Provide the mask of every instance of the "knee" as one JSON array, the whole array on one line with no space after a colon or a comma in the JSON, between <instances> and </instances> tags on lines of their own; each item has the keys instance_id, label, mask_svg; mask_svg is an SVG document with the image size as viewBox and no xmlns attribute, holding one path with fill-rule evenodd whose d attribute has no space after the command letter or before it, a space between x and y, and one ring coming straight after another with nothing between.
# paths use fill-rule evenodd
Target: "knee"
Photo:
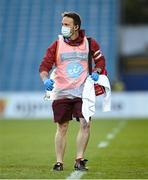
<instances>
[{"instance_id":1,"label":"knee","mask_svg":"<svg viewBox=\"0 0 148 180\"><path fill-rule=\"evenodd\" d=\"M89 132L90 128L90 123L88 123L85 121L84 120L81 124L81 129L86 132Z\"/></svg>"},{"instance_id":2,"label":"knee","mask_svg":"<svg viewBox=\"0 0 148 180\"><path fill-rule=\"evenodd\" d=\"M68 128L68 123L64 123L62 124L58 124L58 128L57 129L58 133L59 133L63 136L65 136Z\"/></svg>"}]
</instances>

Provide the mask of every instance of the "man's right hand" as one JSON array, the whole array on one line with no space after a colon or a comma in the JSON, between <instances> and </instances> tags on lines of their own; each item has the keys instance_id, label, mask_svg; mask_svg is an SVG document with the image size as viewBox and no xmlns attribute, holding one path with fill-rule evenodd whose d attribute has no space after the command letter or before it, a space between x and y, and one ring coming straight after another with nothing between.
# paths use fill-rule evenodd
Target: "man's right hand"
<instances>
[{"instance_id":1,"label":"man's right hand","mask_svg":"<svg viewBox=\"0 0 148 180\"><path fill-rule=\"evenodd\" d=\"M53 87L54 81L51 79L47 79L43 81L44 83L45 89L49 91L53 91L51 90L55 87Z\"/></svg>"}]
</instances>

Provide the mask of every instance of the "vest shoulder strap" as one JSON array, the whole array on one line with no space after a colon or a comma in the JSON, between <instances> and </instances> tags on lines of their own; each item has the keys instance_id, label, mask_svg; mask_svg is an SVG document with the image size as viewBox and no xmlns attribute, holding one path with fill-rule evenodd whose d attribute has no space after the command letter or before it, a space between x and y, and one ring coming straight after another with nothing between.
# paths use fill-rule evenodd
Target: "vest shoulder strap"
<instances>
[{"instance_id":1,"label":"vest shoulder strap","mask_svg":"<svg viewBox=\"0 0 148 180\"><path fill-rule=\"evenodd\" d=\"M91 38L89 37L87 38L89 47L88 60L88 67L89 75L93 74L92 73L92 60L91 47Z\"/></svg>"}]
</instances>

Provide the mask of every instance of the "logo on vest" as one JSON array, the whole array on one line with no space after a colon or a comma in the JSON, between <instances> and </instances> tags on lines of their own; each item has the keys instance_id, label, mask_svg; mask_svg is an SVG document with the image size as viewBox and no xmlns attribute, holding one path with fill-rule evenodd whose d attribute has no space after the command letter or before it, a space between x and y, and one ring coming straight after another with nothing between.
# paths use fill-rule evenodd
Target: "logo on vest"
<instances>
[{"instance_id":1,"label":"logo on vest","mask_svg":"<svg viewBox=\"0 0 148 180\"><path fill-rule=\"evenodd\" d=\"M61 53L61 60L63 61L67 60L71 61L76 60L87 60L88 58L88 53L84 52L63 52L65 53Z\"/></svg>"},{"instance_id":2,"label":"logo on vest","mask_svg":"<svg viewBox=\"0 0 148 180\"><path fill-rule=\"evenodd\" d=\"M76 62L71 62L73 63L69 63L66 68L66 70L68 77L72 78L76 78L80 76L80 75L83 71L83 67L80 63Z\"/></svg>"}]
</instances>

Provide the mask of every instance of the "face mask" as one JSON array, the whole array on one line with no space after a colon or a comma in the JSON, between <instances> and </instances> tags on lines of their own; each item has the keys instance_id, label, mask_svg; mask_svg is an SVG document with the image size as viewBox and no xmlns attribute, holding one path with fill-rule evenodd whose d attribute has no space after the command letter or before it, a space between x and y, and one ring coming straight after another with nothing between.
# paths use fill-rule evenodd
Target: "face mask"
<instances>
[{"instance_id":1,"label":"face mask","mask_svg":"<svg viewBox=\"0 0 148 180\"><path fill-rule=\"evenodd\" d=\"M70 37L71 35L71 31L70 27L62 26L61 32L64 37Z\"/></svg>"}]
</instances>

